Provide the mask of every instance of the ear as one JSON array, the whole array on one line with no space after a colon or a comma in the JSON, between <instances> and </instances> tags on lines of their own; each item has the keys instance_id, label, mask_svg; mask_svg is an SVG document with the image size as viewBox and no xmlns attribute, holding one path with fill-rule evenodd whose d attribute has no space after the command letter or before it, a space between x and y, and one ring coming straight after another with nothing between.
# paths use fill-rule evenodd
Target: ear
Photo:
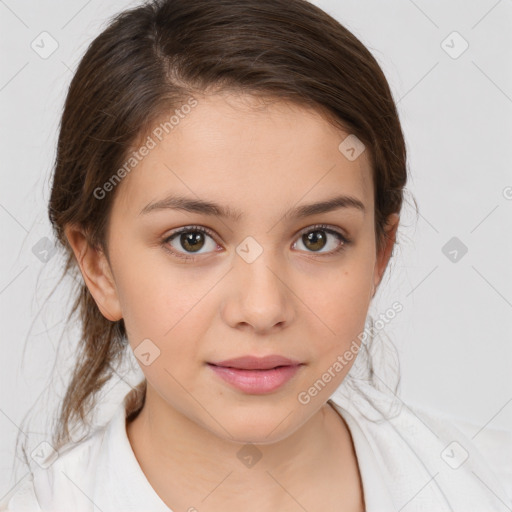
<instances>
[{"instance_id":1,"label":"ear","mask_svg":"<svg viewBox=\"0 0 512 512\"><path fill-rule=\"evenodd\" d=\"M74 226L66 226L64 230L68 241L73 251L81 271L85 283L89 291L93 297L102 315L109 320L114 321L119 321L122 317L122 313L112 272L107 257L101 249L92 247L82 230L78 227Z\"/></svg>"},{"instance_id":2,"label":"ear","mask_svg":"<svg viewBox=\"0 0 512 512\"><path fill-rule=\"evenodd\" d=\"M373 296L374 296L381 281L388 264L390 258L396 241L396 234L399 222L399 215L393 212L388 218L385 227L386 235L384 245L377 255L377 259L375 264Z\"/></svg>"}]
</instances>

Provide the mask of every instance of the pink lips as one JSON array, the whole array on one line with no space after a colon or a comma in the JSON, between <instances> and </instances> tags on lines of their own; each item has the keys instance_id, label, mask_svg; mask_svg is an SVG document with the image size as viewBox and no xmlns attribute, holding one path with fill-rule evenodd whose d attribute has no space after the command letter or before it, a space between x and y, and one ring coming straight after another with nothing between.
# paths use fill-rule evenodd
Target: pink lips
<instances>
[{"instance_id":1,"label":"pink lips","mask_svg":"<svg viewBox=\"0 0 512 512\"><path fill-rule=\"evenodd\" d=\"M221 378L238 389L247 393L254 394L262 394L274 391L283 385L293 377L303 364L298 361L276 355L271 355L261 358L250 356L245 356L238 358L211 363L207 365Z\"/></svg>"}]
</instances>

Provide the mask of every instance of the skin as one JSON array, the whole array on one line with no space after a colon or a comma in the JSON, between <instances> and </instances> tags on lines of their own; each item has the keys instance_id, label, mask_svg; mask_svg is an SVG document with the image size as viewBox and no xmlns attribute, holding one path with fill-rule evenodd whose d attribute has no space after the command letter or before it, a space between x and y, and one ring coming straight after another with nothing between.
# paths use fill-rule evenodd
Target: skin
<instances>
[{"instance_id":1,"label":"skin","mask_svg":"<svg viewBox=\"0 0 512 512\"><path fill-rule=\"evenodd\" d=\"M362 511L365 507L360 475L350 432L343 418L326 402L351 368L354 358L306 405L297 400L298 393L309 389L363 331L368 309L391 255L399 219L395 213L388 219L388 242L378 254L375 242L374 191L367 151L351 162L337 149L347 134L332 126L316 111L279 100L265 105L251 97L220 94L197 97L199 104L118 184L108 230L108 255L89 246L80 229L70 226L65 230L88 287L103 315L113 322L123 317L132 350L148 338L161 353L150 365L140 364L148 383L145 406L135 420L127 425L127 435L143 472L162 500L173 510L225 511L320 510ZM220 379L205 363L245 355L279 354L305 362L297 374L278 390L266 395L246 394ZM170 209L139 215L146 205L171 193L209 200L240 210L244 217L235 220ZM348 207L303 218L283 218L286 211L298 205L327 200L340 192L362 200L366 213ZM208 227L216 236L205 235L194 260L188 262L167 252L165 246L192 257L191 246L181 244L179 235L172 241L164 242L176 229L192 225ZM302 231L319 223L326 224L352 240L340 253L332 254L341 242L335 235L321 231L327 238L325 247L304 242ZM250 264L237 254L236 247L250 235L264 251ZM237 456L238 450L251 442L262 456L254 466L246 467Z\"/></svg>"}]
</instances>

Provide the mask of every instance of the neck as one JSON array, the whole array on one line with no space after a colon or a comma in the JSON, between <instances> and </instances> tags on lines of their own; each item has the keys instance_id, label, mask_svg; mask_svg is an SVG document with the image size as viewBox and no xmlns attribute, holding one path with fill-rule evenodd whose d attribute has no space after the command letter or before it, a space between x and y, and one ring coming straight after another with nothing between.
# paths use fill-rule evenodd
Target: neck
<instances>
[{"instance_id":1,"label":"neck","mask_svg":"<svg viewBox=\"0 0 512 512\"><path fill-rule=\"evenodd\" d=\"M349 430L342 417L329 404L324 404L315 414L288 437L270 444L255 444L237 442L220 437L170 406L148 386L145 404L138 416L127 425L127 434L136 457L149 482L160 497L171 509L188 510L194 503L201 509L201 500L205 500L209 510L227 510L226 503L249 510L292 510L310 498L317 488L319 493L334 479L345 499L351 495L355 506L346 510L360 510L355 504L362 501L362 492L355 454ZM240 502L233 501L238 495ZM304 503L305 509L312 509Z\"/></svg>"}]
</instances>

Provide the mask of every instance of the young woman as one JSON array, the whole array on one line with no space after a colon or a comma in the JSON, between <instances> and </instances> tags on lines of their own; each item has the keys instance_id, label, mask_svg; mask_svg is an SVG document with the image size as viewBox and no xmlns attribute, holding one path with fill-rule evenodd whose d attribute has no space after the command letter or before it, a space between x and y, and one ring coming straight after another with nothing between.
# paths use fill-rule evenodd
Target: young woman
<instances>
[{"instance_id":1,"label":"young woman","mask_svg":"<svg viewBox=\"0 0 512 512\"><path fill-rule=\"evenodd\" d=\"M495 512L510 510L497 477L472 444L458 430L402 403L392 390L384 391L368 354L367 312L392 255L407 177L405 144L395 105L384 74L370 52L350 32L323 11L303 0L157 0L120 14L90 45L71 83L62 119L48 216L68 258L65 273L78 268L84 281L73 308L80 313L82 336L76 366L62 404L59 428L30 477L4 500L4 510L85 511L331 511L354 512L428 511ZM132 350L145 379L127 395L107 425L76 441L71 434L94 408L98 393ZM398 314L401 304L395 303L386 314Z\"/></svg>"}]
</instances>

